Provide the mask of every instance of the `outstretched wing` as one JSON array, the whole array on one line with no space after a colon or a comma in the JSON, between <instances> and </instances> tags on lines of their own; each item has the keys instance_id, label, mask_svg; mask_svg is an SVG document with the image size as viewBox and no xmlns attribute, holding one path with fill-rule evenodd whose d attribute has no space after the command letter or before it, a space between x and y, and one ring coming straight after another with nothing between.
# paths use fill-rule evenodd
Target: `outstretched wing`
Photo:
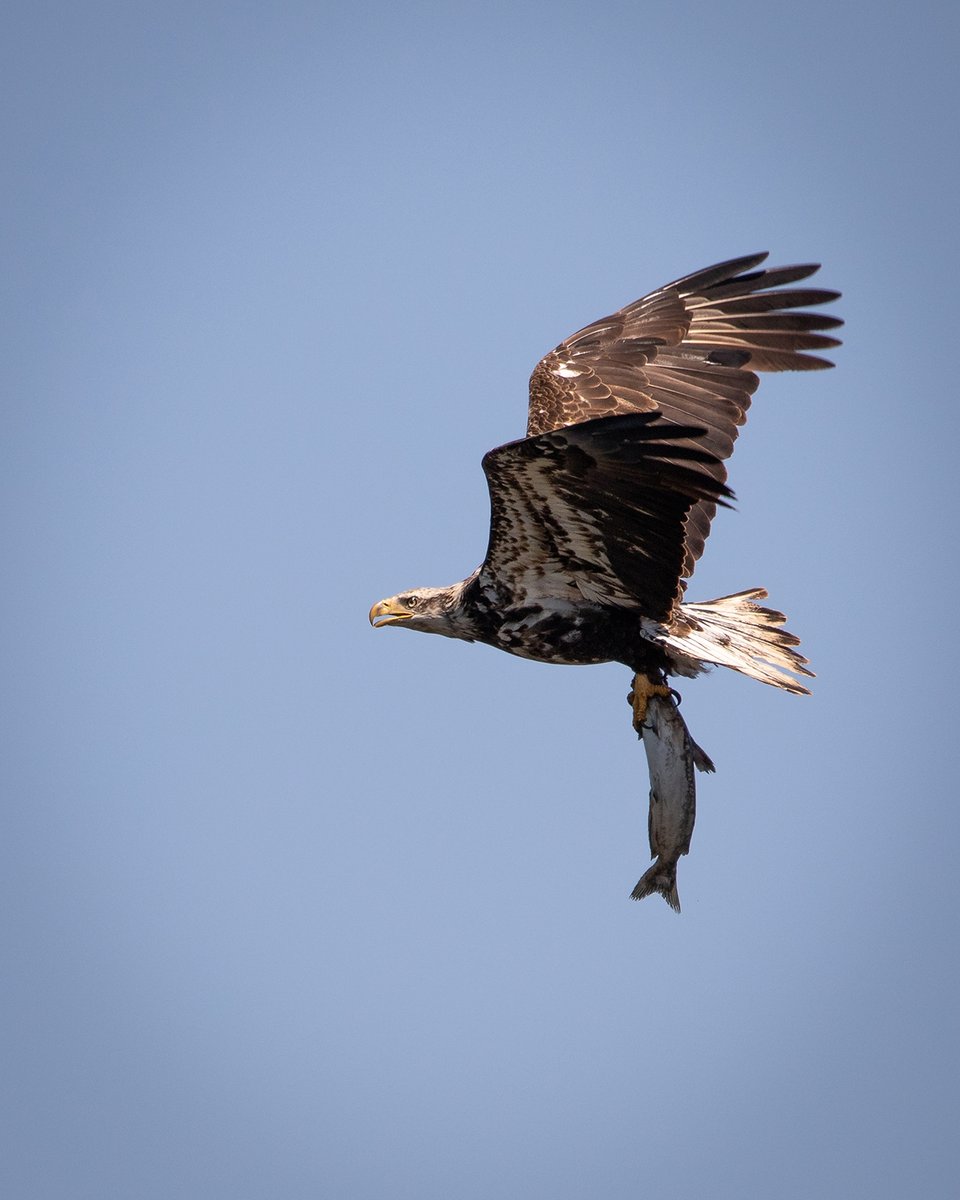
<instances>
[{"instance_id":1,"label":"outstretched wing","mask_svg":"<svg viewBox=\"0 0 960 1200\"><path fill-rule=\"evenodd\" d=\"M837 346L839 340L822 332L843 323L829 315L794 310L833 301L840 293L821 289L783 287L815 274L818 264L755 270L768 256L762 253L731 260L681 278L572 335L542 359L531 376L527 434L535 435L601 417L639 411L660 411L667 420L705 429L695 443L717 460L708 470L720 484L727 479L723 461L729 456L759 380L754 372L815 369L833 366L828 360L808 352ZM711 498L703 498L692 507L686 519L683 575L689 578L703 549L716 506Z\"/></svg>"},{"instance_id":2,"label":"outstretched wing","mask_svg":"<svg viewBox=\"0 0 960 1200\"><path fill-rule=\"evenodd\" d=\"M518 600L581 603L583 599L616 606L635 607L652 620L667 621L681 594L680 576L685 554L684 522L694 502L721 503L731 492L716 478L717 460L703 445L706 431L690 425L672 425L655 412L642 412L588 421L503 445L482 459L491 497L491 537L477 583L490 603L501 609Z\"/></svg>"}]
</instances>

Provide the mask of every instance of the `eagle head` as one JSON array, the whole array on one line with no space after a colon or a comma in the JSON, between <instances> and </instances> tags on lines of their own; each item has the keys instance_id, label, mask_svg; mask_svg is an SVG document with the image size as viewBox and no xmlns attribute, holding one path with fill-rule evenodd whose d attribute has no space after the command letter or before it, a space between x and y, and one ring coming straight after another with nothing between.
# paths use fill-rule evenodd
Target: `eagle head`
<instances>
[{"instance_id":1,"label":"eagle head","mask_svg":"<svg viewBox=\"0 0 960 1200\"><path fill-rule=\"evenodd\" d=\"M473 622L464 601L464 591L467 580L447 587L423 587L414 589L380 601L371 608L369 615L370 623L377 628L389 625L394 625L469 641L475 637Z\"/></svg>"}]
</instances>

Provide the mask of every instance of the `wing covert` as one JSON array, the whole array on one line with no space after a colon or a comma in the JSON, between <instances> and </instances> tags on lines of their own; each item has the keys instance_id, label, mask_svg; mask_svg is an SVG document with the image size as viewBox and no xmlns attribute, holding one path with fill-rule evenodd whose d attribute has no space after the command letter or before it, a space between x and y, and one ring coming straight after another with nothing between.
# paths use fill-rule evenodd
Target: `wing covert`
<instances>
[{"instance_id":1,"label":"wing covert","mask_svg":"<svg viewBox=\"0 0 960 1200\"><path fill-rule=\"evenodd\" d=\"M638 413L581 423L510 443L486 454L483 463L491 497L491 529L487 553L479 574L479 586L500 607L537 600L581 602L584 598L598 603L637 608L650 619L667 621L681 594L680 578L685 552L684 522L692 504L704 500L721 504L730 491L715 478L716 458L702 446L703 430L670 424L657 413Z\"/></svg>"},{"instance_id":2,"label":"wing covert","mask_svg":"<svg viewBox=\"0 0 960 1200\"><path fill-rule=\"evenodd\" d=\"M717 460L707 470L719 484L727 480L723 460L729 457L759 381L756 371L825 369L833 364L813 352L839 345L838 339L825 332L843 324L828 314L797 310L834 301L840 293L812 287L789 288L818 271L817 263L767 269L759 267L768 255L761 253L730 260L683 277L572 334L539 362L531 377L527 432L531 436L607 416L658 411L670 422L703 428L695 443ZM701 498L691 507L686 522L683 577L690 577L703 548L716 507L712 498Z\"/></svg>"}]
</instances>

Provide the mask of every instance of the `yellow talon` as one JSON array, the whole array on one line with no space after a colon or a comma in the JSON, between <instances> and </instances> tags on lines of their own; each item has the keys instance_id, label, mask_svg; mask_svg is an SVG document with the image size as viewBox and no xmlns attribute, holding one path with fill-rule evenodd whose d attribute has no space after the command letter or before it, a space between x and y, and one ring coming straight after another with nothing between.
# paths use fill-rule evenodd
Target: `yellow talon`
<instances>
[{"instance_id":1,"label":"yellow talon","mask_svg":"<svg viewBox=\"0 0 960 1200\"><path fill-rule=\"evenodd\" d=\"M653 682L647 675L638 673L634 677L631 691L628 695L627 700L631 704L633 712L633 726L637 733L642 736L643 728L646 720L648 704L651 697L659 695L667 697L672 696L672 690L666 685Z\"/></svg>"}]
</instances>

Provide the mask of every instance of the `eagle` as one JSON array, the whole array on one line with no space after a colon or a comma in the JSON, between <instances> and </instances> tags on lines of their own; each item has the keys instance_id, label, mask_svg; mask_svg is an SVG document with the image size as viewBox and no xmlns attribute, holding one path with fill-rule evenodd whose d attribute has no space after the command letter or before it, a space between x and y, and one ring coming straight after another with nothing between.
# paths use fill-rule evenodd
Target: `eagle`
<instances>
[{"instance_id":1,"label":"eagle","mask_svg":"<svg viewBox=\"0 0 960 1200\"><path fill-rule=\"evenodd\" d=\"M635 899L658 892L678 911L676 860L688 851L695 814L694 769L713 771L713 764L688 733L670 677L692 677L718 664L794 694L809 694L802 680L813 675L781 613L759 604L768 594L759 587L704 602L686 602L686 587L704 548L717 507L732 503L725 466L760 381L756 372L823 369L834 365L818 353L841 344L829 331L843 324L837 317L807 310L836 300L841 293L799 284L819 270L819 263L765 268L766 252L725 261L680 278L575 332L542 358L530 377L526 436L487 452L482 461L490 496L490 533L485 559L469 577L447 587L415 587L380 601L370 609L369 622L483 643L535 661L568 665L620 662L634 674L629 701L635 730L644 741L651 778L649 835L652 863L632 893Z\"/></svg>"}]
</instances>

